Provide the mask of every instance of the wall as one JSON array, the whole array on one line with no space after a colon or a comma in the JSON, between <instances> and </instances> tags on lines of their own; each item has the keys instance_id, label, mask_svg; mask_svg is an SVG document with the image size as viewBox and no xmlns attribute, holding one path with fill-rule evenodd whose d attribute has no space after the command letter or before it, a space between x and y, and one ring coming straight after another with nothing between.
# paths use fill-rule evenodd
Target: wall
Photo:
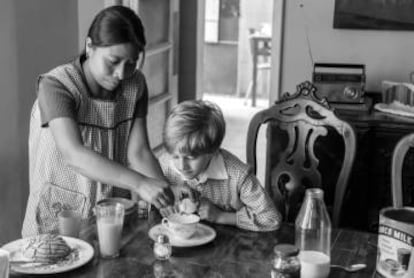
<instances>
[{"instance_id":1,"label":"wall","mask_svg":"<svg viewBox=\"0 0 414 278\"><path fill-rule=\"evenodd\" d=\"M311 50L314 62L357 63L366 64L367 78L366 90L371 91L381 91L381 80L408 81L408 73L414 70L414 37L412 32L402 31L347 30L343 29L333 29L334 0L305 1L301 0L285 0L285 17L283 31L284 41L283 45L282 62L281 92L293 92L297 84L305 80L311 80L313 63L308 51ZM309 47L307 41L307 36L309 40Z\"/></svg>"},{"instance_id":2,"label":"wall","mask_svg":"<svg viewBox=\"0 0 414 278\"><path fill-rule=\"evenodd\" d=\"M178 102L195 98L201 94L199 90L204 88L199 86L196 82L202 78L197 71L199 59L201 58L199 51L200 46L198 41L199 37L198 32L200 28L199 23L201 19L197 17L200 13L205 11L200 6L200 4L205 4L198 1L185 1L181 0L179 4L180 13L179 18L179 51L181 53L185 53L185 55L179 55L178 60Z\"/></svg>"},{"instance_id":3,"label":"wall","mask_svg":"<svg viewBox=\"0 0 414 278\"><path fill-rule=\"evenodd\" d=\"M93 19L98 12L105 7L105 2L109 2L111 1L95 0L88 0L86 1L78 0L78 7L79 27L78 31L79 35L79 50L82 51L85 46L85 41L88 29Z\"/></svg>"},{"instance_id":4,"label":"wall","mask_svg":"<svg viewBox=\"0 0 414 278\"><path fill-rule=\"evenodd\" d=\"M77 1L55 0L39 0L35 1L15 0L2 0L0 6L0 79L2 100L0 104L0 155L0 186L1 190L0 199L0 245L19 237L29 190L28 179L28 155L27 144L30 112L35 96L35 83L38 75L46 71L54 66L70 59L77 53L78 38L77 7Z\"/></svg>"},{"instance_id":5,"label":"wall","mask_svg":"<svg viewBox=\"0 0 414 278\"><path fill-rule=\"evenodd\" d=\"M0 186L2 194L0 194L0 245L13 238L17 227L21 223L19 220L22 214L22 204L16 205L16 200L23 201L22 196L22 185L24 178L21 176L28 172L19 165L22 160L19 141L17 135L23 136L19 131L18 124L19 118L18 113L13 110L18 107L17 79L17 63L16 24L14 20L14 0L5 0L1 2L0 15L0 82L1 86L0 93L2 97L0 104L0 127L2 131L0 134L0 161L1 165L0 170ZM25 168L26 163L23 163L23 168ZM16 228L9 228L12 226Z\"/></svg>"}]
</instances>

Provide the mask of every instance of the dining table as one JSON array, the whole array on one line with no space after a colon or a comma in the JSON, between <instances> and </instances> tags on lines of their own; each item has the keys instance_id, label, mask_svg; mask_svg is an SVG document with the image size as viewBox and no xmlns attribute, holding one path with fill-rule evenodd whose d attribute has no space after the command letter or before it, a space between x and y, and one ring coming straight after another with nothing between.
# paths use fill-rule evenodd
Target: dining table
<instances>
[{"instance_id":1,"label":"dining table","mask_svg":"<svg viewBox=\"0 0 414 278\"><path fill-rule=\"evenodd\" d=\"M203 225L213 228L216 233L214 239L203 245L180 247L172 246L172 256L167 260L157 260L154 255L153 250L154 243L148 233L150 229L161 222L161 217L154 209L146 218L130 217L125 221L122 233L120 256L113 259L100 258L98 238L95 224L92 220L84 225L79 238L91 244L94 250L93 258L83 266L66 272L44 275L32 275L11 272L10 277L78 277L82 278L109 277L121 278L126 277L184 277L194 277L198 278L207 277L215 278L222 277L272 277L272 262L274 258L274 247L278 244L294 244L295 232L294 225L289 223L283 223L279 230L266 232L257 232L240 229L234 226L214 224L202 221ZM354 278L371 277L381 277L376 275L377 239L378 234L345 229L333 229L331 236L331 264L348 265L358 263L365 263L368 267L357 272L349 273L339 269L331 268L329 277L341 278L348 277Z\"/></svg>"}]
</instances>

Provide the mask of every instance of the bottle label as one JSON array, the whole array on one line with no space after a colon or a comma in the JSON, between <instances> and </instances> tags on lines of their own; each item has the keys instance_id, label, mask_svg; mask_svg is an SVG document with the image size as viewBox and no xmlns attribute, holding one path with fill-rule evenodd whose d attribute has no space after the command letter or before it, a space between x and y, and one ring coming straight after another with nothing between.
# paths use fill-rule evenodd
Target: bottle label
<instances>
[{"instance_id":1,"label":"bottle label","mask_svg":"<svg viewBox=\"0 0 414 278\"><path fill-rule=\"evenodd\" d=\"M388 208L381 211L380 216L380 220L378 234L377 263L376 269L378 273L387 278L402 277L414 277L414 223L410 222L410 219L414 219L414 210L404 208L400 209Z\"/></svg>"}]
</instances>

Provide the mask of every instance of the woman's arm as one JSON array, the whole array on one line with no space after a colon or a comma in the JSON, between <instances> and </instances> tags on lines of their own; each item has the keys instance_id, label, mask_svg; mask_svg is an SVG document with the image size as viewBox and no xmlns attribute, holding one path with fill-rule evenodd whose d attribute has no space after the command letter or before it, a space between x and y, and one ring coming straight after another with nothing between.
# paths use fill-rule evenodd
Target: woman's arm
<instances>
[{"instance_id":1,"label":"woman's arm","mask_svg":"<svg viewBox=\"0 0 414 278\"><path fill-rule=\"evenodd\" d=\"M161 169L160 165L150 148L149 143L147 132L146 119L144 118L136 118L133 124L128 141L128 145L127 154L129 166L132 169L149 177L161 179L165 180L164 176Z\"/></svg>"},{"instance_id":2,"label":"woman's arm","mask_svg":"<svg viewBox=\"0 0 414 278\"><path fill-rule=\"evenodd\" d=\"M162 170L158 161L155 157L150 147L148 137L146 122L146 118L135 118L130 134L128 141L128 146L127 153L128 163L130 168L149 177L156 178L161 180L165 180ZM138 202L139 210L143 210L139 213L144 213L148 208L145 203ZM167 190L169 197L173 200L175 199L171 190ZM137 195L132 194L132 198L134 201L138 201Z\"/></svg>"},{"instance_id":3,"label":"woman's arm","mask_svg":"<svg viewBox=\"0 0 414 278\"><path fill-rule=\"evenodd\" d=\"M62 154L68 166L83 175L94 180L101 182L118 186L138 193L144 200L153 204L157 207L163 207L172 202L171 198L168 193L168 184L164 181L151 178L128 168L116 162L106 158L94 151L83 145L82 139L76 122L71 118L62 117L53 119L48 123L58 149Z\"/></svg>"}]
</instances>

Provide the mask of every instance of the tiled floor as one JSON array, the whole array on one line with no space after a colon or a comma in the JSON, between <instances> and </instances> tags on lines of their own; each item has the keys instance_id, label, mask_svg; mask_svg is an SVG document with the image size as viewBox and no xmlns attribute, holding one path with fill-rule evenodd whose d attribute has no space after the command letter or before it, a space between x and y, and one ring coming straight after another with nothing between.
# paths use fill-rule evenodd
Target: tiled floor
<instances>
[{"instance_id":1,"label":"tiled floor","mask_svg":"<svg viewBox=\"0 0 414 278\"><path fill-rule=\"evenodd\" d=\"M243 161L246 162L246 145L248 125L252 117L259 111L268 107L268 102L264 99L258 99L256 107L250 107L252 106L245 102L244 98L240 98L222 95L204 94L203 98L216 103L222 109L226 123L226 134L223 142L222 147L230 151L237 156ZM265 151L265 136L264 127L259 131L259 136L257 144L258 168L257 176L263 184Z\"/></svg>"}]
</instances>

